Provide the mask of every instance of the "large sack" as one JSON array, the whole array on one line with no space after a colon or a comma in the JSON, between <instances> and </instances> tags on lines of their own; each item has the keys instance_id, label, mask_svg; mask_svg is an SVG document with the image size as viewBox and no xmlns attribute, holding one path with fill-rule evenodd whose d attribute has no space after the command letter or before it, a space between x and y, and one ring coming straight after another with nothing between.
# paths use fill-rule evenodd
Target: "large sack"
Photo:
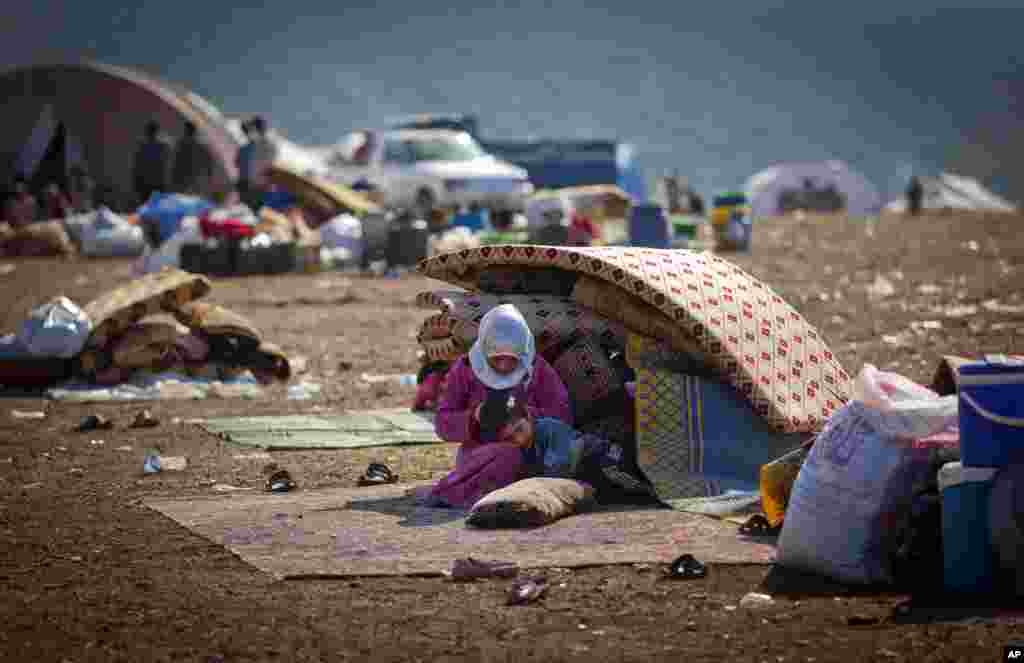
<instances>
[{"instance_id":1,"label":"large sack","mask_svg":"<svg viewBox=\"0 0 1024 663\"><path fill-rule=\"evenodd\" d=\"M866 364L855 384L855 399L835 412L817 438L794 483L778 545L778 561L782 565L823 574L848 583L864 584L889 583L894 580L892 561L910 513L914 487L929 472L930 450L914 441L957 426L957 397L941 396L896 374L879 371Z\"/></svg>"},{"instance_id":2,"label":"large sack","mask_svg":"<svg viewBox=\"0 0 1024 663\"><path fill-rule=\"evenodd\" d=\"M76 250L63 225L59 220L34 223L14 230L4 238L0 239L0 255L11 257L31 257L72 256L76 255Z\"/></svg>"},{"instance_id":3,"label":"large sack","mask_svg":"<svg viewBox=\"0 0 1024 663\"><path fill-rule=\"evenodd\" d=\"M551 478L527 478L488 494L474 504L466 521L469 525L485 528L528 527L545 525L578 512L591 503L594 492L589 484L571 479Z\"/></svg>"},{"instance_id":4,"label":"large sack","mask_svg":"<svg viewBox=\"0 0 1024 663\"><path fill-rule=\"evenodd\" d=\"M29 356L36 357L71 358L78 354L85 344L92 330L92 322L87 314L68 298L61 296L33 310L23 324L16 340L17 345L24 349Z\"/></svg>"},{"instance_id":5,"label":"large sack","mask_svg":"<svg viewBox=\"0 0 1024 663\"><path fill-rule=\"evenodd\" d=\"M106 208L101 208L93 216L91 221L80 228L79 247L82 254L91 257L123 257L141 255L147 246L142 228L128 223L125 219Z\"/></svg>"}]
</instances>

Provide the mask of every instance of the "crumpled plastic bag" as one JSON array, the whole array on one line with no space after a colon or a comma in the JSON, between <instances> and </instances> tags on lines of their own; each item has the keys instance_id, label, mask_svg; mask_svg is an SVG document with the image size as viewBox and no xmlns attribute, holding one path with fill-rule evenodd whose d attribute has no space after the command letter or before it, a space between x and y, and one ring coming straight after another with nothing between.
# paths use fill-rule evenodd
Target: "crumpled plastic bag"
<instances>
[{"instance_id":1,"label":"crumpled plastic bag","mask_svg":"<svg viewBox=\"0 0 1024 663\"><path fill-rule=\"evenodd\" d=\"M180 228L157 248L147 246L143 253L133 265L133 274L141 275L159 271L165 267L179 267L181 248L187 244L203 244L203 238L200 230L199 219L195 217L186 217L181 223Z\"/></svg>"},{"instance_id":2,"label":"crumpled plastic bag","mask_svg":"<svg viewBox=\"0 0 1024 663\"><path fill-rule=\"evenodd\" d=\"M92 257L113 257L136 256L142 253L147 246L142 228L131 224L104 206L96 212L94 222L83 226L80 233L81 254Z\"/></svg>"},{"instance_id":3,"label":"crumpled plastic bag","mask_svg":"<svg viewBox=\"0 0 1024 663\"><path fill-rule=\"evenodd\" d=\"M794 483L778 544L778 560L781 565L818 573L854 584L892 583L893 579L892 561L910 513L914 488L928 472L931 451L914 441L945 431L957 430L957 396L942 397L901 376L865 365L855 383L854 399L834 413L817 438Z\"/></svg>"},{"instance_id":4,"label":"crumpled plastic bag","mask_svg":"<svg viewBox=\"0 0 1024 663\"><path fill-rule=\"evenodd\" d=\"M60 296L33 310L23 323L15 342L31 357L45 357L68 358L76 356L83 348L92 330L92 323L87 314L67 297Z\"/></svg>"}]
</instances>

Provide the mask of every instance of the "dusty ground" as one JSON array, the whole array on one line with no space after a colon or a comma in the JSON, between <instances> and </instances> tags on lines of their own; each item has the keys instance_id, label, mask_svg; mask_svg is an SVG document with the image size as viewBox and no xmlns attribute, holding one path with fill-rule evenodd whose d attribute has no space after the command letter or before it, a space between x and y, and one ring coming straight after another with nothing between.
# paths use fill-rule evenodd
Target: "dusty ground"
<instances>
[{"instance_id":1,"label":"dusty ground","mask_svg":"<svg viewBox=\"0 0 1024 663\"><path fill-rule=\"evenodd\" d=\"M33 398L0 398L0 634L0 659L7 661L147 661L529 660L848 661L990 661L1001 655L1001 646L1024 632L1007 624L896 624L889 617L899 595L857 595L836 587L781 576L767 567L712 567L706 580L683 584L660 580L660 569L604 567L562 573L546 601L513 609L501 605L508 580L453 585L440 579L402 578L275 583L222 549L139 505L143 496L209 494L213 482L259 487L264 461L234 459L241 451L183 421L201 416L338 411L408 404L411 388L369 388L359 374L409 372L416 367L413 334L424 313L411 306L416 292L440 285L415 277L374 280L323 274L218 280L210 298L250 316L272 341L309 360L304 378L324 385L320 398L289 402L279 386L258 400L217 400L119 405L74 405ZM1024 350L1024 235L1021 217L960 217L939 215L908 221L891 217L872 224L816 219L762 223L756 227L754 252L734 259L777 289L818 326L851 373L868 361L926 383L941 354ZM0 277L0 332L13 331L30 308L59 293L81 303L129 277L128 261L17 261L13 272ZM449 466L453 448L439 447L275 454L275 462L291 470L303 488L352 485L369 460L384 460L407 479L427 478ZM190 460L187 471L143 478L141 454L152 443ZM82 417L95 411L117 420L116 430L82 434L69 432ZM745 593L761 588L776 595L776 604L763 612L732 608ZM163 421L158 428L139 431L125 428L134 413L146 406ZM880 274L893 288L887 297L867 291ZM44 420L15 419L11 410L45 410Z\"/></svg>"}]
</instances>

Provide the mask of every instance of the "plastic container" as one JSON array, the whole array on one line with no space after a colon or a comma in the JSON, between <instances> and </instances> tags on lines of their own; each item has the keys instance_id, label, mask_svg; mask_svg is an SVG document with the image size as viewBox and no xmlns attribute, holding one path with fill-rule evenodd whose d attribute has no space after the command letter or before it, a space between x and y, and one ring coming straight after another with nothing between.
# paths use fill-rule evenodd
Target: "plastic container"
<instances>
[{"instance_id":1,"label":"plastic container","mask_svg":"<svg viewBox=\"0 0 1024 663\"><path fill-rule=\"evenodd\" d=\"M1001 468L1013 463L1024 462L1024 360L1010 358L1003 355L987 355L984 361L964 364L957 368L959 395L959 422L961 442L961 460L964 466Z\"/></svg>"},{"instance_id":2,"label":"plastic container","mask_svg":"<svg viewBox=\"0 0 1024 663\"><path fill-rule=\"evenodd\" d=\"M989 504L993 482L997 469L989 468L966 467L957 462L944 464L937 476L942 499L943 580L946 591L966 593L986 593L994 589L993 552L991 542L989 518Z\"/></svg>"},{"instance_id":3,"label":"plastic container","mask_svg":"<svg viewBox=\"0 0 1024 663\"><path fill-rule=\"evenodd\" d=\"M990 515L989 522L993 548L996 579L996 585L1007 592L1011 592L1017 597L1024 597L1024 565L1021 560L1024 549L1024 520L1020 516L1024 511L1024 465L1016 465L999 470L993 481L990 502Z\"/></svg>"},{"instance_id":4,"label":"plastic container","mask_svg":"<svg viewBox=\"0 0 1024 663\"><path fill-rule=\"evenodd\" d=\"M420 261L427 257L428 249L429 231L427 222L422 220L416 220L406 223L398 223L389 230L388 237L387 260L390 266L414 266Z\"/></svg>"},{"instance_id":5,"label":"plastic container","mask_svg":"<svg viewBox=\"0 0 1024 663\"><path fill-rule=\"evenodd\" d=\"M655 205L637 205L632 208L629 223L629 237L630 245L654 248L670 248L673 232L671 225L661 206Z\"/></svg>"}]
</instances>

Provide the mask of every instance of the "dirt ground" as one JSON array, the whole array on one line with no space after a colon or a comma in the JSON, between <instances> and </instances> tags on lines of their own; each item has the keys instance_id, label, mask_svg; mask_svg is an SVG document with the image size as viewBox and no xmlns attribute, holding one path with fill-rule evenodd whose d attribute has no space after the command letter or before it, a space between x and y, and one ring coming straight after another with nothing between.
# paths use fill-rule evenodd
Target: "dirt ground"
<instances>
[{"instance_id":1,"label":"dirt ground","mask_svg":"<svg viewBox=\"0 0 1024 663\"><path fill-rule=\"evenodd\" d=\"M504 607L507 579L456 585L438 578L359 578L335 581L274 582L226 551L140 505L145 496L211 494L213 482L259 487L265 461L233 458L246 450L232 447L185 420L203 416L332 412L409 404L413 388L369 386L359 375L415 371L415 329L426 314L412 305L417 292L445 286L412 275L390 280L326 273L217 280L209 298L246 314L276 343L307 360L302 379L322 384L323 392L311 401L286 400L283 385L269 389L263 398L85 405L6 395L0 401L0 657L5 661L494 661L617 660L758 661L992 661L1024 628L1003 623L903 624L889 618L901 595L859 593L786 575L765 566L712 566L706 579L682 584L661 579L661 569L617 566L550 572L557 581L543 601L525 607ZM778 290L820 329L851 374L867 361L926 383L943 353L1024 352L1024 217L933 215L911 220L892 217L871 222L816 218L758 223L753 253L731 258ZM131 277L129 261L23 260L0 278L0 333L13 332L31 307L62 293L81 303ZM274 462L290 470L303 489L352 485L370 460L384 460L406 480L426 479L449 467L455 447L441 446L274 453ZM167 455L188 456L188 469L145 478L141 471L144 449L158 443ZM115 419L116 429L90 433L69 432L90 412ZM749 591L767 591L776 597L773 606L758 611L735 607ZM148 407L162 422L154 429L127 429L135 412ZM12 410L46 411L42 420L14 418Z\"/></svg>"}]
</instances>

